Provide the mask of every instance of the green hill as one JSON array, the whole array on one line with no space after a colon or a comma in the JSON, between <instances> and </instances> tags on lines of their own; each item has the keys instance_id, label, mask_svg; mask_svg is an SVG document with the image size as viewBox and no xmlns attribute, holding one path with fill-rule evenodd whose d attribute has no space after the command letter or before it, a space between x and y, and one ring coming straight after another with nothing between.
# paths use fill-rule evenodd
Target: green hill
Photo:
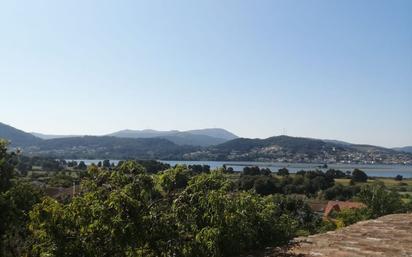
<instances>
[{"instance_id":1,"label":"green hill","mask_svg":"<svg viewBox=\"0 0 412 257\"><path fill-rule=\"evenodd\" d=\"M31 134L15 128L8 125L0 122L0 138L6 139L6 140L10 141L12 147L21 146L35 145L41 142L43 140L37 137L36 137Z\"/></svg>"},{"instance_id":2,"label":"green hill","mask_svg":"<svg viewBox=\"0 0 412 257\"><path fill-rule=\"evenodd\" d=\"M12 141L12 147L21 147L24 154L49 156L61 158L86 159L147 159L192 160L237 161L299 162L333 163L337 162L352 163L412 163L412 154L376 146L356 144L343 144L337 141L285 136L278 136L262 139L237 138L229 141L209 136L227 132L217 129L195 131L194 133L209 133L209 135L193 134L186 132L170 131L162 132L150 130L140 131L126 131L127 136L83 136L47 139L41 139L30 134L7 125L0 123L0 137ZM147 138L132 138L136 136L147 136Z\"/></svg>"},{"instance_id":3,"label":"green hill","mask_svg":"<svg viewBox=\"0 0 412 257\"><path fill-rule=\"evenodd\" d=\"M104 136L85 136L83 137L60 138L56 139L44 140L40 143L34 146L25 148L25 152L30 155L45 155L66 158L71 158L102 159L106 158L113 159L181 159L184 153L197 150L191 146L179 146L165 139L159 138L141 138L137 139L127 138L120 138Z\"/></svg>"}]
</instances>

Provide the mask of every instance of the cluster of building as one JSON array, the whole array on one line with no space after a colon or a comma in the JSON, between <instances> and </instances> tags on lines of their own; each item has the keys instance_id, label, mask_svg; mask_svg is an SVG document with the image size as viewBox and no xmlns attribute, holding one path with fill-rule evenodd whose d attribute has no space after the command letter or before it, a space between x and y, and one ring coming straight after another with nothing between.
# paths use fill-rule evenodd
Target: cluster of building
<instances>
[{"instance_id":1,"label":"cluster of building","mask_svg":"<svg viewBox=\"0 0 412 257\"><path fill-rule=\"evenodd\" d=\"M331 164L335 163L352 164L403 164L408 165L412 164L412 155L404 153L395 153L373 152L361 152L339 151L332 152L328 151L322 151L318 153L313 153L309 154L303 153L294 153L277 150L279 151L268 153L255 151L257 152L241 153L233 152L228 156L228 160L249 160L267 162L278 162L301 163L326 163Z\"/></svg>"}]
</instances>

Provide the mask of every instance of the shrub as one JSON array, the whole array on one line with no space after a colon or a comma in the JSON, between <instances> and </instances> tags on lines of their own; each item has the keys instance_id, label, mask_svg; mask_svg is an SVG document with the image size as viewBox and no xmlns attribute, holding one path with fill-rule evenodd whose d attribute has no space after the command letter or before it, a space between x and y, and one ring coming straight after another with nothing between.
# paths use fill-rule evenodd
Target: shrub
<instances>
[{"instance_id":1,"label":"shrub","mask_svg":"<svg viewBox=\"0 0 412 257\"><path fill-rule=\"evenodd\" d=\"M371 214L370 211L366 208L362 208L358 209L343 209L342 211L338 212L336 217L335 217L337 221L342 223L344 227L355 223L361 221L366 220L371 218Z\"/></svg>"},{"instance_id":2,"label":"shrub","mask_svg":"<svg viewBox=\"0 0 412 257\"><path fill-rule=\"evenodd\" d=\"M383 184L374 184L372 185L364 185L361 189L360 193L358 195L359 199L365 204L367 205L373 218L393 213L401 212L403 210L403 206L401 198L399 194L395 192L388 191Z\"/></svg>"},{"instance_id":3,"label":"shrub","mask_svg":"<svg viewBox=\"0 0 412 257\"><path fill-rule=\"evenodd\" d=\"M279 169L277 173L277 175L282 176L287 176L289 175L289 171L288 169L284 167L284 168Z\"/></svg>"},{"instance_id":4,"label":"shrub","mask_svg":"<svg viewBox=\"0 0 412 257\"><path fill-rule=\"evenodd\" d=\"M358 169L354 169L354 171L352 173L352 179L350 179L354 182L367 182L368 177L366 173Z\"/></svg>"},{"instance_id":5,"label":"shrub","mask_svg":"<svg viewBox=\"0 0 412 257\"><path fill-rule=\"evenodd\" d=\"M186 166L177 166L174 168L172 168L159 173L158 177L159 179L159 183L163 190L168 193L175 190L185 188L189 180L189 170L187 170Z\"/></svg>"},{"instance_id":6,"label":"shrub","mask_svg":"<svg viewBox=\"0 0 412 257\"><path fill-rule=\"evenodd\" d=\"M333 169L330 169L326 171L325 175L334 179L337 178L345 178L346 176L347 175L343 172L342 171Z\"/></svg>"},{"instance_id":7,"label":"shrub","mask_svg":"<svg viewBox=\"0 0 412 257\"><path fill-rule=\"evenodd\" d=\"M261 176L254 180L253 188L256 190L254 191L260 195L268 195L273 194L278 192L276 185L276 180L272 177L265 176Z\"/></svg>"},{"instance_id":8,"label":"shrub","mask_svg":"<svg viewBox=\"0 0 412 257\"><path fill-rule=\"evenodd\" d=\"M358 186L344 186L340 184L339 184L327 189L323 192L323 195L326 200L338 200L345 201L350 199L356 195L360 191L360 187Z\"/></svg>"},{"instance_id":9,"label":"shrub","mask_svg":"<svg viewBox=\"0 0 412 257\"><path fill-rule=\"evenodd\" d=\"M403 180L403 176L401 175L397 175L395 178L396 181L402 181Z\"/></svg>"}]
</instances>

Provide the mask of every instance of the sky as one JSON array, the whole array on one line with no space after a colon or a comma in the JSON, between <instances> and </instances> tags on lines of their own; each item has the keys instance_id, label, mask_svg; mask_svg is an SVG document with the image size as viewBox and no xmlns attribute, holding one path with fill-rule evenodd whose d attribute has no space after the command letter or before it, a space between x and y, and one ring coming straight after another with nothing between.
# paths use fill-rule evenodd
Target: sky
<instances>
[{"instance_id":1,"label":"sky","mask_svg":"<svg viewBox=\"0 0 412 257\"><path fill-rule=\"evenodd\" d=\"M412 0L258 0L161 1L113 0L28 1L7 0L0 3L0 121L26 131L33 131L51 134L78 134L101 135L123 129L185 130L198 128L221 127L243 137L262 138L283 134L295 136L334 139L392 147L412 144Z\"/></svg>"}]
</instances>

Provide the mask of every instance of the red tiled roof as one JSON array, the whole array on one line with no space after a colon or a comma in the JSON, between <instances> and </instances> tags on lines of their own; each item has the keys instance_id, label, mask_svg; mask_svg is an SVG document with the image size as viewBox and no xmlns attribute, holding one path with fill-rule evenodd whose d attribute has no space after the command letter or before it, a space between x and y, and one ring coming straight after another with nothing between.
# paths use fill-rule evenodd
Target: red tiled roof
<instances>
[{"instance_id":1,"label":"red tiled roof","mask_svg":"<svg viewBox=\"0 0 412 257\"><path fill-rule=\"evenodd\" d=\"M367 206L364 204L359 202L341 201L329 201L325 209L324 216L324 217L328 217L332 211L332 210L339 211L343 210L344 209L357 209L364 208Z\"/></svg>"}]
</instances>

